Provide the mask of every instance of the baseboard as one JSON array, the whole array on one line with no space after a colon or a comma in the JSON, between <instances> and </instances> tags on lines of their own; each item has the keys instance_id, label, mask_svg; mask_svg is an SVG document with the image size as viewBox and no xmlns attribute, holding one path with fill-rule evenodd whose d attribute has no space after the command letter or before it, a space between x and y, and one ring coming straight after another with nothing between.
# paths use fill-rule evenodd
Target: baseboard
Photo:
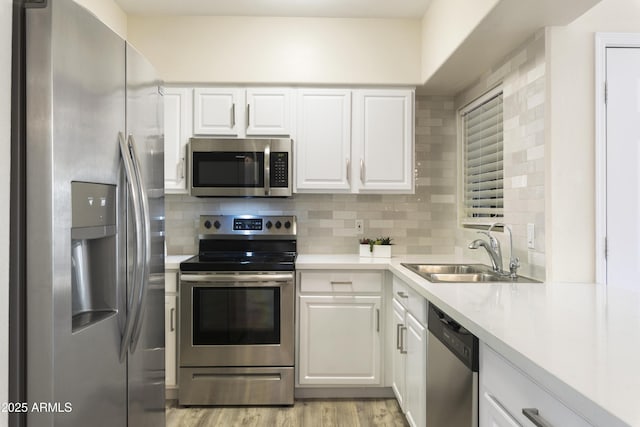
<instances>
[{"instance_id":1,"label":"baseboard","mask_svg":"<svg viewBox=\"0 0 640 427\"><path fill-rule=\"evenodd\" d=\"M353 387L345 388L313 387L301 387L294 390L294 398L299 399L315 398L322 399L328 399L373 398L383 399L395 397L391 387Z\"/></svg>"},{"instance_id":2,"label":"baseboard","mask_svg":"<svg viewBox=\"0 0 640 427\"><path fill-rule=\"evenodd\" d=\"M165 391L165 400L177 400L178 398L178 389L177 387L175 388L166 388Z\"/></svg>"}]
</instances>

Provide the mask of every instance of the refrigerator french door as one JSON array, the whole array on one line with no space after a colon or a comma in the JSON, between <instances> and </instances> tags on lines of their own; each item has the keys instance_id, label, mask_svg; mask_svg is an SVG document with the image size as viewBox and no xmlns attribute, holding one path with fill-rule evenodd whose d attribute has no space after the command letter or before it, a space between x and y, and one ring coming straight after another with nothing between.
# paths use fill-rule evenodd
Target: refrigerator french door
<instances>
[{"instance_id":1,"label":"refrigerator french door","mask_svg":"<svg viewBox=\"0 0 640 427\"><path fill-rule=\"evenodd\" d=\"M48 426L164 426L164 228L162 109L159 81L151 66L119 37L86 10L71 0L15 2L14 20L22 30L14 35L14 51L19 46L24 62L14 68L12 95L19 119L12 120L21 130L12 136L13 152L12 163L21 173L12 177L17 184L12 189L12 227L17 223L22 242L12 239L12 316L17 336L10 341L17 344L12 359L10 396L24 402L50 404L44 410L12 415L11 425Z\"/></svg>"}]
</instances>

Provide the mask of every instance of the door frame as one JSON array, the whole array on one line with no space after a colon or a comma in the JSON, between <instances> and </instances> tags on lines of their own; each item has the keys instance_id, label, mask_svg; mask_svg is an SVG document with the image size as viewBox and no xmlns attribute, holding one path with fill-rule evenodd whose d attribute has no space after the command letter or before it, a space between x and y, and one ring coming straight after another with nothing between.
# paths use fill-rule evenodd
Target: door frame
<instances>
[{"instance_id":1,"label":"door frame","mask_svg":"<svg viewBox=\"0 0 640 427\"><path fill-rule=\"evenodd\" d=\"M595 233L595 260L596 282L600 284L607 284L606 241L607 230L606 225L607 221L606 166L607 143L606 134L606 107L605 96L606 74L606 52L607 48L623 47L640 48L640 33L609 33L597 32L595 36L595 181L596 192L595 197Z\"/></svg>"}]
</instances>

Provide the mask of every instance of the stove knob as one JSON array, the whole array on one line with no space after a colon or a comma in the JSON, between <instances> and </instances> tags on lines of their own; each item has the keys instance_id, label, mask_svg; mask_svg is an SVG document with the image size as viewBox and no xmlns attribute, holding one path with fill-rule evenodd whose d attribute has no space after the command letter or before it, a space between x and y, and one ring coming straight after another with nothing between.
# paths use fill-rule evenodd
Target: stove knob
<instances>
[{"instance_id":1,"label":"stove knob","mask_svg":"<svg viewBox=\"0 0 640 427\"><path fill-rule=\"evenodd\" d=\"M276 229L280 229L282 227L282 223L279 221L278 220L275 224Z\"/></svg>"},{"instance_id":2,"label":"stove knob","mask_svg":"<svg viewBox=\"0 0 640 427\"><path fill-rule=\"evenodd\" d=\"M212 223L208 220L207 219L204 223L204 227L208 229L210 229L212 225Z\"/></svg>"},{"instance_id":3,"label":"stove knob","mask_svg":"<svg viewBox=\"0 0 640 427\"><path fill-rule=\"evenodd\" d=\"M267 221L266 223L266 227L267 229L271 229L273 225L271 221Z\"/></svg>"},{"instance_id":4,"label":"stove knob","mask_svg":"<svg viewBox=\"0 0 640 427\"><path fill-rule=\"evenodd\" d=\"M213 225L215 225L213 226L217 229L220 229L221 225L221 223L217 220L216 220Z\"/></svg>"},{"instance_id":5,"label":"stove knob","mask_svg":"<svg viewBox=\"0 0 640 427\"><path fill-rule=\"evenodd\" d=\"M292 224L291 223L290 221L286 221L284 224L284 226L286 229L290 229Z\"/></svg>"}]
</instances>

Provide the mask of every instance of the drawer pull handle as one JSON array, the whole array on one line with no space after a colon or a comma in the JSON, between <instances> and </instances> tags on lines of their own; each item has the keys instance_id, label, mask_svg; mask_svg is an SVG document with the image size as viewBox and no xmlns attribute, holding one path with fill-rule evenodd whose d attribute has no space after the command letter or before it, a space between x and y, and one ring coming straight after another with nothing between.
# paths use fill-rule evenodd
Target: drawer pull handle
<instances>
[{"instance_id":1,"label":"drawer pull handle","mask_svg":"<svg viewBox=\"0 0 640 427\"><path fill-rule=\"evenodd\" d=\"M400 291L398 291L397 294L400 298L409 298L409 295L407 293Z\"/></svg>"},{"instance_id":2,"label":"drawer pull handle","mask_svg":"<svg viewBox=\"0 0 640 427\"><path fill-rule=\"evenodd\" d=\"M539 410L535 408L523 408L522 413L537 427L553 427L552 424L547 421L541 416L539 414Z\"/></svg>"},{"instance_id":3,"label":"drawer pull handle","mask_svg":"<svg viewBox=\"0 0 640 427\"><path fill-rule=\"evenodd\" d=\"M351 285L354 283L351 281L331 281L330 284L333 285Z\"/></svg>"},{"instance_id":4,"label":"drawer pull handle","mask_svg":"<svg viewBox=\"0 0 640 427\"><path fill-rule=\"evenodd\" d=\"M407 330L407 326L406 328L403 324L400 329L400 353L403 354L407 354L407 349L406 351L405 345L404 332L408 331Z\"/></svg>"}]
</instances>

